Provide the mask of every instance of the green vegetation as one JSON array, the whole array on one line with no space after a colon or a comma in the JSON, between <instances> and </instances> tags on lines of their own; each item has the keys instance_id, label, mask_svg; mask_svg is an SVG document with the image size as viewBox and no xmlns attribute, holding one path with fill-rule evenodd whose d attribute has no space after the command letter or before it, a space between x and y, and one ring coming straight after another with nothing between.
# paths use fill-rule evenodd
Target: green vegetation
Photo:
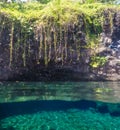
<instances>
[{"instance_id":1,"label":"green vegetation","mask_svg":"<svg viewBox=\"0 0 120 130\"><path fill-rule=\"evenodd\" d=\"M75 60L80 60L80 55L81 48L94 48L98 42L98 35L102 32L102 28L104 19L104 12L107 11L109 12L111 17L113 11L119 9L120 6L108 4L103 4L98 1L89 0L85 1L79 0L75 2L72 0L51 0L53 1L48 0L44 1L44 2L40 0L40 2L26 3L0 3L0 36L1 38L7 29L7 36L10 46L10 67L17 57L13 59L13 51L15 54L19 53L19 49L22 44L23 48L21 52L20 51L23 62L23 65L26 66L26 61L31 55L30 53L32 49L30 44L37 44L38 48L36 55L36 61L39 65L40 59L44 59L45 65L47 65L51 59L57 62L59 58L63 64L66 60L69 64L74 58L72 55L76 53L77 56ZM88 44L83 46L79 39L78 34L79 31L85 32ZM72 40L69 39L68 34L72 36ZM70 60L67 55L71 55L72 58ZM95 2L94 4L91 2Z\"/></svg>"},{"instance_id":2,"label":"green vegetation","mask_svg":"<svg viewBox=\"0 0 120 130\"><path fill-rule=\"evenodd\" d=\"M0 11L5 13L9 15L12 19L15 18L15 20L23 21L23 19L27 21L31 19L40 20L41 22L44 21L45 16L46 18L51 17L55 19L57 23L58 22L61 21L60 24L62 21L65 22L72 20L77 22L76 17L81 14L84 14L88 16L90 21L89 22L89 23L93 22L91 19L91 18L95 20L93 24L97 26L96 24L98 24L102 21L99 19L95 19L97 16L98 18L101 16L99 16L104 9L112 8L116 8L116 6L110 5L105 5L101 3L84 4L80 4L80 2L75 2L72 0L54 0L48 4L43 4L35 2L31 3L16 3L8 4L0 3L1 10ZM60 14L60 19L58 19L58 14ZM72 19L75 18L74 20ZM118 6L117 7L118 9Z\"/></svg>"},{"instance_id":3,"label":"green vegetation","mask_svg":"<svg viewBox=\"0 0 120 130\"><path fill-rule=\"evenodd\" d=\"M97 2L106 3L116 3L120 1L118 0L70 0L70 1L84 3L93 3ZM45 4L46 4L51 1L54 1L52 0L0 0L3 2L39 2Z\"/></svg>"},{"instance_id":4,"label":"green vegetation","mask_svg":"<svg viewBox=\"0 0 120 130\"><path fill-rule=\"evenodd\" d=\"M105 57L93 56L91 59L91 61L90 66L94 68L100 67L104 65L107 61L107 58Z\"/></svg>"}]
</instances>

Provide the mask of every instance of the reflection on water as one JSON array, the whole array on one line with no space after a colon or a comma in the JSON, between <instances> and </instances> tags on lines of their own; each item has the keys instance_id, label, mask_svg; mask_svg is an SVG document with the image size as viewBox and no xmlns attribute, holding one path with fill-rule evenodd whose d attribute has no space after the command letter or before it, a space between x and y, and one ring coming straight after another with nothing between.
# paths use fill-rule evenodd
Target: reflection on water
<instances>
[{"instance_id":1,"label":"reflection on water","mask_svg":"<svg viewBox=\"0 0 120 130\"><path fill-rule=\"evenodd\" d=\"M75 101L83 99L90 100L94 100L106 102L111 102L115 103L120 102L120 82L52 82L48 83L40 82L4 82L0 84L0 102L17 102L21 101L38 100L60 100Z\"/></svg>"}]
</instances>

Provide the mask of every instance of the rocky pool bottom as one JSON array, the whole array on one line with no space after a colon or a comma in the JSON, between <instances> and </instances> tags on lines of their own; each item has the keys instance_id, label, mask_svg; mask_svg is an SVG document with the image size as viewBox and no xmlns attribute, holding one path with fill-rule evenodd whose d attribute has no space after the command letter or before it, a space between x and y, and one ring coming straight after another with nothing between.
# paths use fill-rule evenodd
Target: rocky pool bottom
<instances>
[{"instance_id":1,"label":"rocky pool bottom","mask_svg":"<svg viewBox=\"0 0 120 130\"><path fill-rule=\"evenodd\" d=\"M1 103L0 106L0 130L120 130L120 104L116 103L109 103L90 101L85 100L75 101L64 101L54 100L52 101L29 101L25 102L7 103Z\"/></svg>"}]
</instances>

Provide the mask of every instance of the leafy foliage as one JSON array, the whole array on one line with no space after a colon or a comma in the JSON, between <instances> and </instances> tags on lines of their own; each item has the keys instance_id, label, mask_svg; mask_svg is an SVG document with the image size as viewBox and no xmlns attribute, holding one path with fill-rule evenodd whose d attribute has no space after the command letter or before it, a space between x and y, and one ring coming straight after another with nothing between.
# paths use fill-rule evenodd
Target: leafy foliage
<instances>
[{"instance_id":1,"label":"leafy foliage","mask_svg":"<svg viewBox=\"0 0 120 130\"><path fill-rule=\"evenodd\" d=\"M91 59L91 64L90 62L91 67L96 68L100 66L102 66L107 62L107 58L105 57L93 56Z\"/></svg>"}]
</instances>

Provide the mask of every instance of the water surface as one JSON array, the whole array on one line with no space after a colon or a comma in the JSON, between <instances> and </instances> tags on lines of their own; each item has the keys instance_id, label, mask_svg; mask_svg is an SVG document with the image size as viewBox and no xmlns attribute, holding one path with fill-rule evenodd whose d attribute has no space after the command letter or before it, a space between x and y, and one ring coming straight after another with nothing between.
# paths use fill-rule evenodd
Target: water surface
<instances>
[{"instance_id":1,"label":"water surface","mask_svg":"<svg viewBox=\"0 0 120 130\"><path fill-rule=\"evenodd\" d=\"M120 82L51 82L46 83L44 82L5 82L0 84L0 102L18 102L22 101L39 100L58 100L73 101L77 101L83 99L87 100L91 100L107 102L119 103L120 101Z\"/></svg>"}]
</instances>

